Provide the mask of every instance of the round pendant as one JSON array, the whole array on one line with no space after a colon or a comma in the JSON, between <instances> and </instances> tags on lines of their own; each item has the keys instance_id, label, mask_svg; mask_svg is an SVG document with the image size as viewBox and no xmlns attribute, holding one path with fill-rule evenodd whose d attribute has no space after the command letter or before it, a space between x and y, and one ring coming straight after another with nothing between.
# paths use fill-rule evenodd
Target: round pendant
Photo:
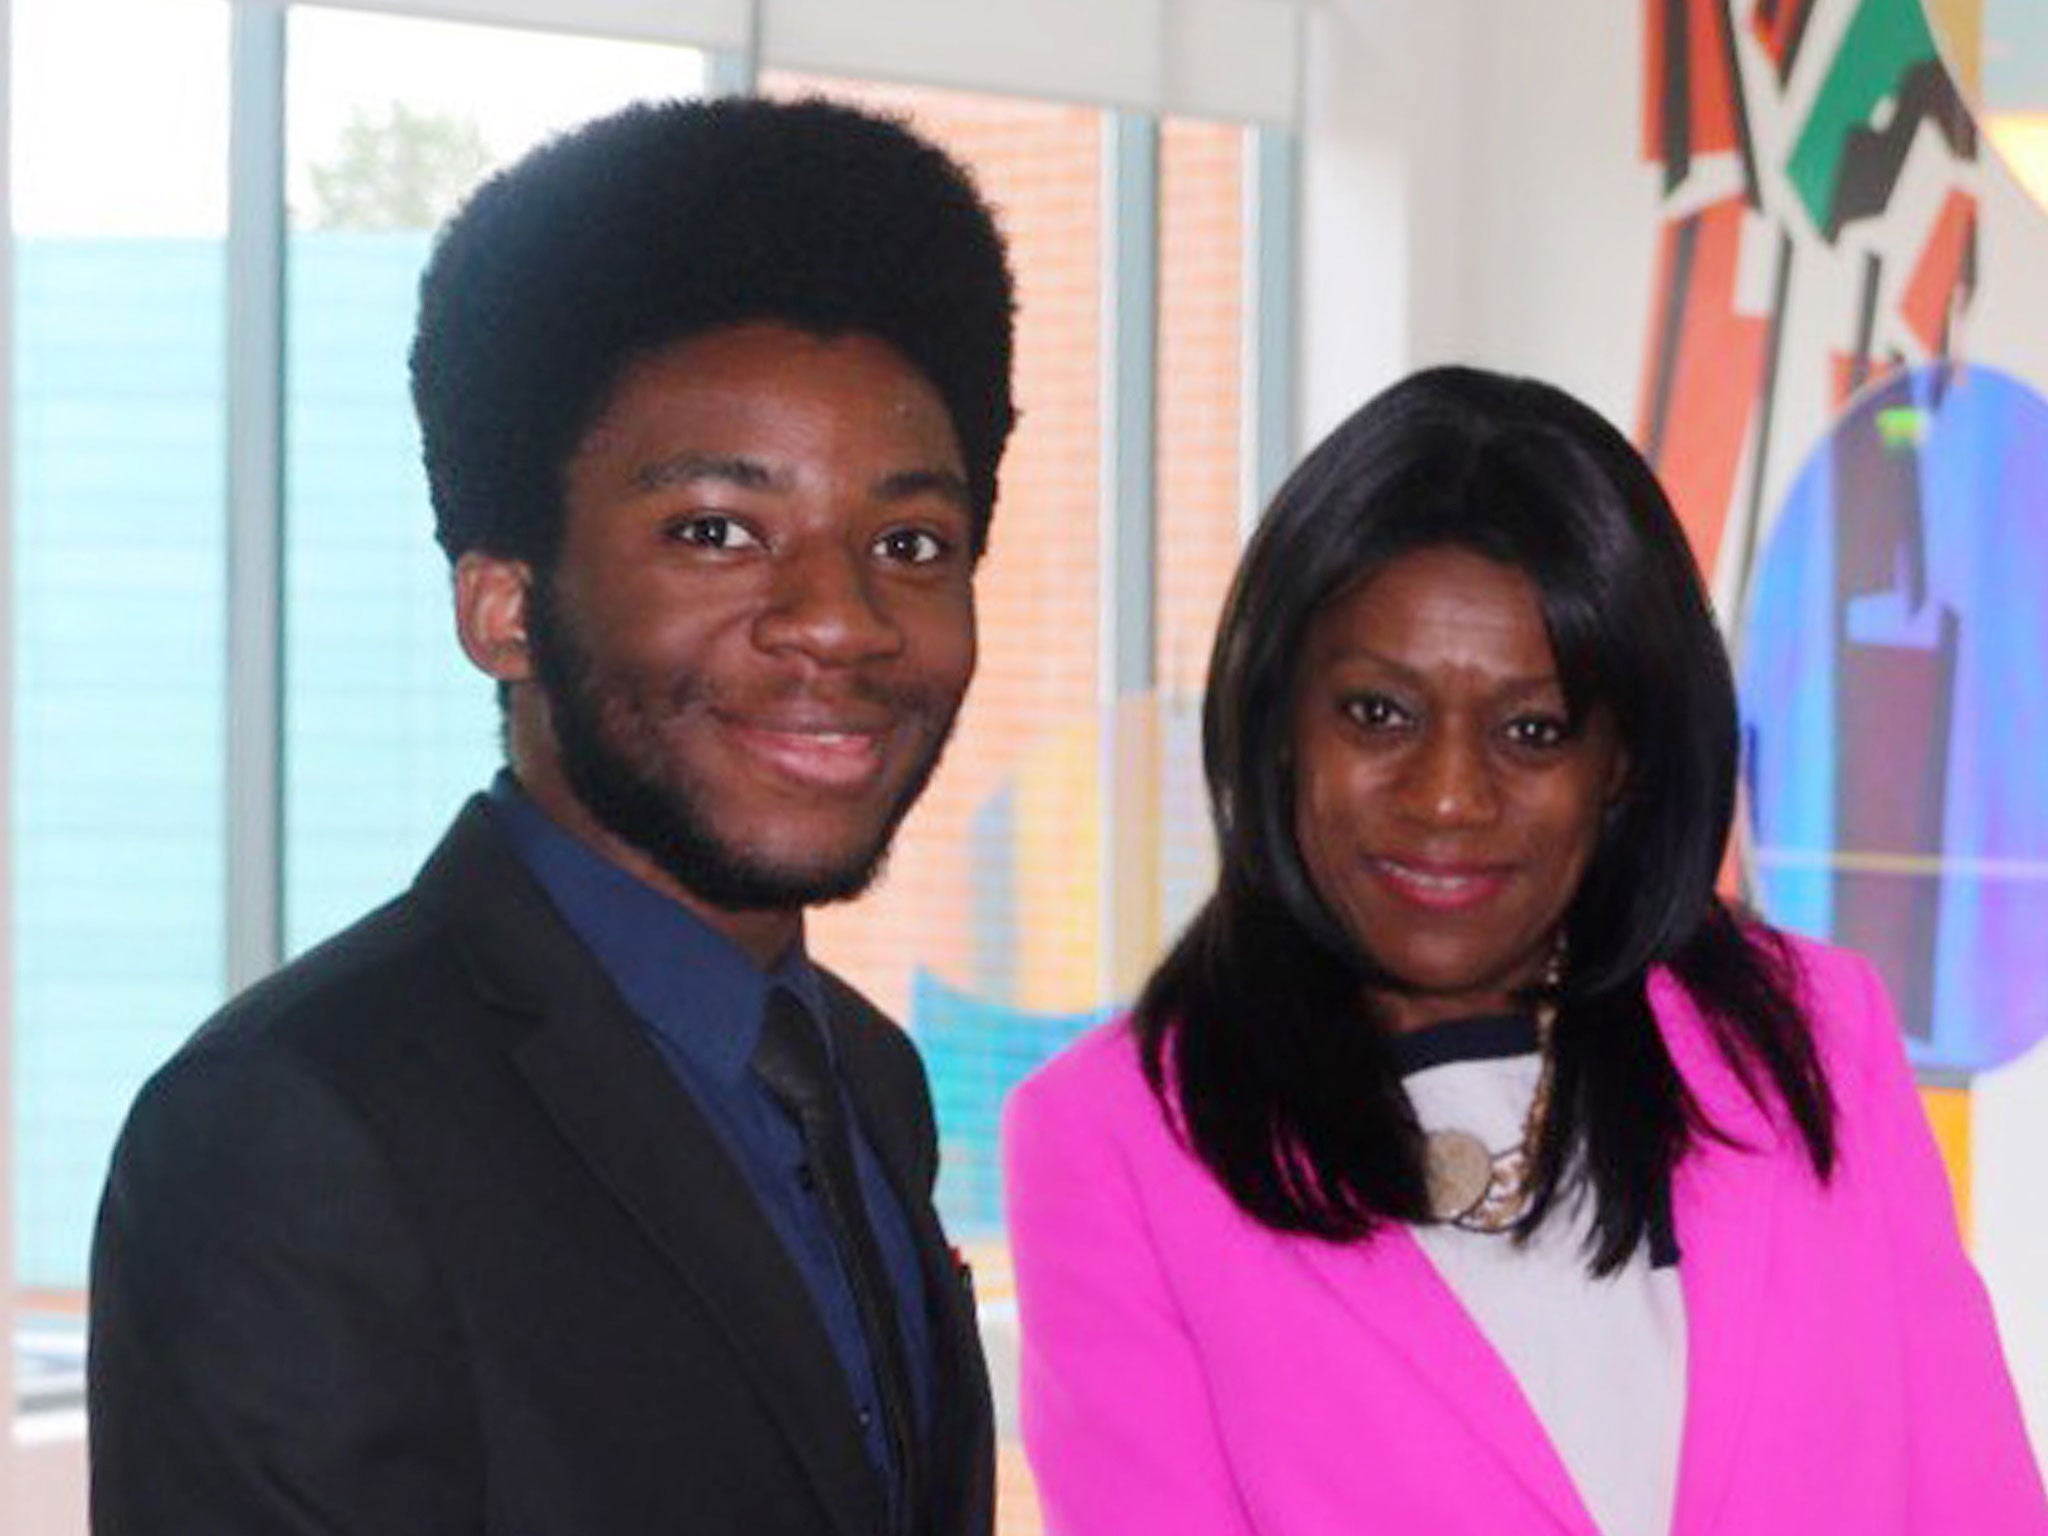
<instances>
[{"instance_id":1,"label":"round pendant","mask_svg":"<svg viewBox=\"0 0 2048 1536\"><path fill-rule=\"evenodd\" d=\"M1425 1143L1425 1169L1428 1202L1433 1216L1438 1222L1453 1222L1474 1209L1485 1199L1492 1182L1493 1160L1490 1151L1476 1136L1462 1130L1448 1129L1428 1132Z\"/></svg>"}]
</instances>

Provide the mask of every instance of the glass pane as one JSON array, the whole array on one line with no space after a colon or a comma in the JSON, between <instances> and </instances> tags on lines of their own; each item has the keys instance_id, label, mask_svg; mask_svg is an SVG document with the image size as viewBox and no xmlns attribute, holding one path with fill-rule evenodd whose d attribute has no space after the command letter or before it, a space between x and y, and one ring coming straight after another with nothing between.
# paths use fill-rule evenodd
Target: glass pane
<instances>
[{"instance_id":1,"label":"glass pane","mask_svg":"<svg viewBox=\"0 0 2048 1536\"><path fill-rule=\"evenodd\" d=\"M988 556L977 579L982 661L942 771L899 837L884 881L860 902L816 914L811 941L821 953L934 1048L953 1025L994 1034L1084 1014L1101 1003L1097 831L1099 417L1102 116L1091 108L774 75L763 81L771 95L819 90L902 114L968 165L1002 217L1020 289L1016 395L1022 420L1005 461ZM945 1213L956 1228L996 1225L993 1153L978 1124L968 1142L949 1150Z\"/></svg>"},{"instance_id":2,"label":"glass pane","mask_svg":"<svg viewBox=\"0 0 2048 1536\"><path fill-rule=\"evenodd\" d=\"M1177 933L1213 883L1213 847L1200 762L1200 704L1217 619L1237 560L1242 522L1244 418L1245 165L1250 135L1239 125L1168 118L1160 129L1160 238L1157 449L1156 681L1161 720L1158 800L1161 943Z\"/></svg>"},{"instance_id":3,"label":"glass pane","mask_svg":"<svg viewBox=\"0 0 2048 1536\"><path fill-rule=\"evenodd\" d=\"M290 16L287 134L289 165L286 584L286 931L293 952L325 936L402 889L466 795L483 787L500 758L494 689L466 663L454 639L446 561L435 544L406 375L418 279L435 227L479 178L549 134L637 99L701 93L705 58L694 51L297 7Z\"/></svg>"},{"instance_id":4,"label":"glass pane","mask_svg":"<svg viewBox=\"0 0 2048 1536\"><path fill-rule=\"evenodd\" d=\"M809 931L813 948L918 1036L931 1075L942 1135L941 1211L974 1262L1001 1423L999 1521L1006 1536L1038 1530L1037 1509L1014 1430L1015 1318L1000 1227L995 1121L1006 1088L1093 1017L1101 1005L1098 624L1103 117L1094 108L772 75L762 81L769 95L820 91L900 113L967 164L1002 217L1020 289L1016 395L1022 419L1005 462L989 552L977 582L981 667L945 764L899 836L885 880L860 902L818 913Z\"/></svg>"},{"instance_id":5,"label":"glass pane","mask_svg":"<svg viewBox=\"0 0 2048 1536\"><path fill-rule=\"evenodd\" d=\"M17 1273L34 1343L20 1386L39 1405L77 1399L77 1332L38 1326L38 1315L81 1308L93 1211L114 1132L140 1082L220 1001L223 989L224 307L228 6L208 0L13 0L12 168L15 249L13 530L14 759L9 810L14 909L14 1206Z\"/></svg>"}]
</instances>

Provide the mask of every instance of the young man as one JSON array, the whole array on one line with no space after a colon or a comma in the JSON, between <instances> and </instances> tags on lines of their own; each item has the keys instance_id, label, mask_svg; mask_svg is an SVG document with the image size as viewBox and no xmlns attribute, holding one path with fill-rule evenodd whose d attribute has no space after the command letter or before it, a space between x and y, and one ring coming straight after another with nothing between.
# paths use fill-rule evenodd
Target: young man
<instances>
[{"instance_id":1,"label":"young man","mask_svg":"<svg viewBox=\"0 0 2048 1536\"><path fill-rule=\"evenodd\" d=\"M115 1155L94 1253L91 1373L94 1527L102 1536L248 1533L965 1536L991 1527L992 1424L971 1299L931 1209L936 1140L923 1071L904 1036L803 952L803 908L860 891L935 765L975 663L973 585L1010 425L1011 279L991 216L956 165L899 127L823 102L639 106L550 144L484 186L444 233L425 279L412 367L440 541L451 558L460 643L502 692L509 769L459 817L408 893L227 1006L142 1092Z\"/></svg>"}]
</instances>

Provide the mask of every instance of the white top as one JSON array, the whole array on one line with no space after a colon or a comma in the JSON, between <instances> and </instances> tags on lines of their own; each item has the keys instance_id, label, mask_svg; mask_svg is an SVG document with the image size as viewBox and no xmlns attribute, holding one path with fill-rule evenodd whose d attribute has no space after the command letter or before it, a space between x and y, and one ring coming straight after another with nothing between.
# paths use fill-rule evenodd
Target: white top
<instances>
[{"instance_id":1,"label":"white top","mask_svg":"<svg viewBox=\"0 0 2048 1536\"><path fill-rule=\"evenodd\" d=\"M1668 1536L1673 1513L1685 1391L1686 1347L1683 1299L1676 1265L1655 1266L1646 1242L1614 1276L1595 1281L1588 1272L1585 1244L1592 1204L1582 1190L1555 1208L1526 1246L1509 1237L1429 1224L1413 1229L1421 1247L1515 1377L1603 1536ZM1422 1128L1469 1130L1497 1154L1518 1142L1540 1071L1532 1024L1525 1020L1454 1020L1402 1040L1414 1061L1404 1080Z\"/></svg>"}]
</instances>

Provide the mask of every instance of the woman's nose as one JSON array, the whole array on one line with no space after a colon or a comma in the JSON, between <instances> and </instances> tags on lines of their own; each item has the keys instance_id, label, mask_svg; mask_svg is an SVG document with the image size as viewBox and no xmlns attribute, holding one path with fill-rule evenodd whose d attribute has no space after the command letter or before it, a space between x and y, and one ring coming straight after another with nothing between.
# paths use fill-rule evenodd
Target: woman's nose
<instances>
[{"instance_id":1,"label":"woman's nose","mask_svg":"<svg viewBox=\"0 0 2048 1536\"><path fill-rule=\"evenodd\" d=\"M1438 825L1453 826L1484 825L1499 812L1499 791L1485 741L1472 738L1472 733L1451 729L1431 730L1418 745L1403 783L1404 808L1411 817Z\"/></svg>"}]
</instances>

